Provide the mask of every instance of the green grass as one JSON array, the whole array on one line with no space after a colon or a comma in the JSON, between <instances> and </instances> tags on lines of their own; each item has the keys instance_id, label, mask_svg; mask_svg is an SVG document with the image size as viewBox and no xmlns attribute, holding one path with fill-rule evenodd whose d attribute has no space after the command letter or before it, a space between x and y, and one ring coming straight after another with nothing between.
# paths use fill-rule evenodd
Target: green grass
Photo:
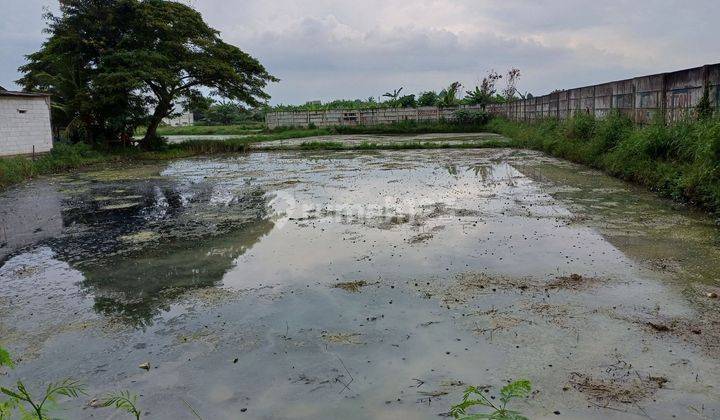
<instances>
[{"instance_id":1,"label":"green grass","mask_svg":"<svg viewBox=\"0 0 720 420\"><path fill-rule=\"evenodd\" d=\"M264 129L265 124L261 122L249 122L244 124L232 125L225 125L213 126L197 125L178 127L162 126L158 128L158 135L162 136L175 135L241 135L254 133ZM141 127L136 131L136 135L145 135L145 127Z\"/></svg>"},{"instance_id":2,"label":"green grass","mask_svg":"<svg viewBox=\"0 0 720 420\"><path fill-rule=\"evenodd\" d=\"M491 148L508 147L509 143L505 141L495 140L488 141L476 142L472 141L457 143L452 143L440 141L414 142L398 142L386 143L364 142L357 144L345 144L341 142L305 142L300 144L299 149L304 150L401 150L424 149L458 149L481 148ZM291 146L281 146L276 147L272 149L277 150L290 150L298 148Z\"/></svg>"},{"instance_id":3,"label":"green grass","mask_svg":"<svg viewBox=\"0 0 720 420\"><path fill-rule=\"evenodd\" d=\"M300 149L305 150L340 150L345 148L345 145L341 142L303 142L299 147Z\"/></svg>"},{"instance_id":4,"label":"green grass","mask_svg":"<svg viewBox=\"0 0 720 420\"><path fill-rule=\"evenodd\" d=\"M720 212L720 117L701 121L687 121L668 126L661 122L656 122L648 126L636 126L626 118L615 114L599 121L589 115L580 115L566 121L546 120L531 124L512 122L502 119L495 119L488 124L488 130L512 138L514 147L536 149L555 156L603 170L611 175L643 185L665 197L695 205L715 213Z\"/></svg>"},{"instance_id":5,"label":"green grass","mask_svg":"<svg viewBox=\"0 0 720 420\"><path fill-rule=\"evenodd\" d=\"M372 126L365 126L361 125L351 126L337 126L332 128L333 132L337 134L394 134L398 135L407 134L440 133L464 133L481 132L486 131L483 125L476 125L470 124L464 125L446 121L432 122L420 122L409 120L396 123Z\"/></svg>"}]
</instances>

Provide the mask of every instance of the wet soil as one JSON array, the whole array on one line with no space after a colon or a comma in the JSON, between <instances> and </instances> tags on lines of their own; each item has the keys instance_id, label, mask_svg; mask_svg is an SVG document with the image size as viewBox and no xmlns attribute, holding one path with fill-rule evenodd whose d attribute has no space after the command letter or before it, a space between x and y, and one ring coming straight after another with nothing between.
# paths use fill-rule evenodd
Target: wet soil
<instances>
[{"instance_id":1,"label":"wet soil","mask_svg":"<svg viewBox=\"0 0 720 420\"><path fill-rule=\"evenodd\" d=\"M19 359L16 369L0 375L3 386L21 378L37 390L47 381L73 377L88 383L91 396L61 404L66 418L108 418L113 412L84 404L111 390L129 389L138 394L147 418L194 418L183 399L206 418L439 418L460 398L465 385L487 386L493 394L509 380L529 378L536 392L515 407L532 418L716 418L720 415L719 320L720 239L714 220L591 170L528 151L481 149L350 152L268 152L83 173L40 179L0 194L0 343Z\"/></svg>"}]
</instances>

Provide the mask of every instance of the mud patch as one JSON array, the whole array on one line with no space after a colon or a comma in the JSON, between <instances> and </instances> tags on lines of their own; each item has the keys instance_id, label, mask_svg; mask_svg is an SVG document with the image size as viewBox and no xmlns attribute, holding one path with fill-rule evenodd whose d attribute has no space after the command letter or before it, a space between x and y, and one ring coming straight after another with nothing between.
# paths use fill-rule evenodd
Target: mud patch
<instances>
[{"instance_id":1,"label":"mud patch","mask_svg":"<svg viewBox=\"0 0 720 420\"><path fill-rule=\"evenodd\" d=\"M342 332L334 332L334 333L323 331L321 334L322 339L329 343L343 345L354 345L365 344L358 338L362 335L358 333Z\"/></svg>"},{"instance_id":2,"label":"mud patch","mask_svg":"<svg viewBox=\"0 0 720 420\"><path fill-rule=\"evenodd\" d=\"M199 303L206 307L216 307L229 302L239 299L244 294L240 291L227 289L220 287L202 287L204 288L192 289L183 292L181 300L188 303Z\"/></svg>"},{"instance_id":3,"label":"mud patch","mask_svg":"<svg viewBox=\"0 0 720 420\"><path fill-rule=\"evenodd\" d=\"M434 235L430 233L423 233L416 235L408 239L408 243L413 244L418 244L427 242L432 239Z\"/></svg>"},{"instance_id":4,"label":"mud patch","mask_svg":"<svg viewBox=\"0 0 720 420\"><path fill-rule=\"evenodd\" d=\"M637 371L629 364L622 360L618 360L615 364L604 367L603 373L593 374L574 372L570 374L569 383L573 388L585 395L588 401L602 407L610 407L625 404L634 404L651 397L664 387L669 380L662 376L655 376Z\"/></svg>"},{"instance_id":5,"label":"mud patch","mask_svg":"<svg viewBox=\"0 0 720 420\"><path fill-rule=\"evenodd\" d=\"M355 293L359 292L364 287L368 285L367 281L361 280L360 281L344 282L337 283L332 286L334 288L338 288L346 291Z\"/></svg>"},{"instance_id":6,"label":"mud patch","mask_svg":"<svg viewBox=\"0 0 720 420\"><path fill-rule=\"evenodd\" d=\"M482 325L478 325L473 332L481 335L488 334L492 335L494 333L500 331L505 331L513 329L523 324L531 324L532 321L521 317L509 310L502 311L494 308L493 309L473 314L482 317Z\"/></svg>"},{"instance_id":7,"label":"mud patch","mask_svg":"<svg viewBox=\"0 0 720 420\"><path fill-rule=\"evenodd\" d=\"M590 288L596 284L600 280L592 277L587 277L577 274L570 274L572 275L558 277L547 283L547 289L564 289L577 290Z\"/></svg>"},{"instance_id":8,"label":"mud patch","mask_svg":"<svg viewBox=\"0 0 720 420\"><path fill-rule=\"evenodd\" d=\"M711 297L718 288L700 284L695 284L684 290L685 298L690 301L695 309L693 313L686 315L678 315L674 316L662 314L659 307L642 311L632 314L619 313L618 311L610 311L611 317L629 322L636 325L645 331L655 336L658 340L666 341L668 337L673 337L678 340L700 350L714 358L720 358L720 299Z\"/></svg>"},{"instance_id":9,"label":"mud patch","mask_svg":"<svg viewBox=\"0 0 720 420\"><path fill-rule=\"evenodd\" d=\"M645 262L652 270L663 272L678 273L682 271L682 267L680 263L674 259L668 258L655 258L646 260Z\"/></svg>"},{"instance_id":10,"label":"mud patch","mask_svg":"<svg viewBox=\"0 0 720 420\"><path fill-rule=\"evenodd\" d=\"M438 296L444 304L460 304L469 302L475 297L500 291L531 292L535 293L546 292L553 290L573 290L578 291L590 288L601 283L600 279L573 274L569 276L557 277L549 282L529 277L513 277L474 272L460 273L449 286L439 287L435 284L427 284L431 287L421 288L427 296Z\"/></svg>"},{"instance_id":11,"label":"mud patch","mask_svg":"<svg viewBox=\"0 0 720 420\"><path fill-rule=\"evenodd\" d=\"M677 317L658 317L647 320L641 318L632 320L635 324L639 324L647 331L656 335L661 339L665 335L671 335L682 341L700 349L714 357L720 357L720 315L716 312L704 312L693 318Z\"/></svg>"}]
</instances>

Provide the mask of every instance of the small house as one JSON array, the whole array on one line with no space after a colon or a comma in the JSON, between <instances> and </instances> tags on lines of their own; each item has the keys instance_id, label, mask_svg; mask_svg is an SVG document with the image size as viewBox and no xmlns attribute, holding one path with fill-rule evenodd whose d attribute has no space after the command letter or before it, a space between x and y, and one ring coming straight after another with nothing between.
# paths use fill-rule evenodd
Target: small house
<instances>
[{"instance_id":1,"label":"small house","mask_svg":"<svg viewBox=\"0 0 720 420\"><path fill-rule=\"evenodd\" d=\"M50 113L50 95L44 94L17 92L9 91L0 87L0 156L20 155L49 152L53 147Z\"/></svg>"}]
</instances>

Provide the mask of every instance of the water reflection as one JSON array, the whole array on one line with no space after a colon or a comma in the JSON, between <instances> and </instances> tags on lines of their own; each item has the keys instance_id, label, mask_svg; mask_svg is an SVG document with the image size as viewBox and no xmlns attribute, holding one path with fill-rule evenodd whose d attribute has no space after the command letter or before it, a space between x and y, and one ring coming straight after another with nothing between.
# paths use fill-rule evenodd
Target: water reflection
<instances>
[{"instance_id":1,"label":"water reflection","mask_svg":"<svg viewBox=\"0 0 720 420\"><path fill-rule=\"evenodd\" d=\"M90 264L84 264L79 267L85 278L81 285L95 298L94 308L99 312L109 316L116 316L133 325L139 327L151 324L153 319L162 311L168 310L171 301L190 289L217 286L227 271L234 267L236 259L247 251L264 236L272 230L274 223L267 219L260 219L238 228L235 232L219 236L209 236L203 239L162 243L142 250L137 253Z\"/></svg>"},{"instance_id":2,"label":"water reflection","mask_svg":"<svg viewBox=\"0 0 720 420\"><path fill-rule=\"evenodd\" d=\"M61 212L64 233L47 241L55 251L58 259L68 262L85 276L80 286L95 300L94 308L105 315L114 316L137 327L149 325L160 312L169 308L170 302L189 289L218 285L227 271L233 267L235 259L250 248L273 228L274 222L268 218L269 210L268 198L263 189L246 187L233 189L213 182L190 183L168 178L148 180L94 183L85 189L64 197Z\"/></svg>"}]
</instances>

